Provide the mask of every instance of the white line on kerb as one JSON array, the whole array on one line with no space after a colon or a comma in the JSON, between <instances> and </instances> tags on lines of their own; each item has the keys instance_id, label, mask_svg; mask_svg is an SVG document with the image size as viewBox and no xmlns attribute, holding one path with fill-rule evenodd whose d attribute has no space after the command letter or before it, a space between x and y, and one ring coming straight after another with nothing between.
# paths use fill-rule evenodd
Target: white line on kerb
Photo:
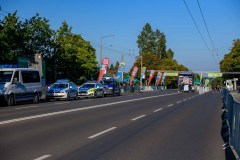
<instances>
[{"instance_id":1,"label":"white line on kerb","mask_svg":"<svg viewBox=\"0 0 240 160\"><path fill-rule=\"evenodd\" d=\"M156 110L153 112L157 112L162 110L164 108L161 108Z\"/></svg>"},{"instance_id":2,"label":"white line on kerb","mask_svg":"<svg viewBox=\"0 0 240 160\"><path fill-rule=\"evenodd\" d=\"M137 117L132 119L132 121L133 121L137 120L146 116L147 115L142 115Z\"/></svg>"},{"instance_id":3,"label":"white line on kerb","mask_svg":"<svg viewBox=\"0 0 240 160\"><path fill-rule=\"evenodd\" d=\"M93 135L87 138L92 139L103 134L111 131L117 128L118 127L113 127L108 129Z\"/></svg>"},{"instance_id":4,"label":"white line on kerb","mask_svg":"<svg viewBox=\"0 0 240 160\"><path fill-rule=\"evenodd\" d=\"M169 104L168 107L174 106L173 105L173 104Z\"/></svg>"},{"instance_id":5,"label":"white line on kerb","mask_svg":"<svg viewBox=\"0 0 240 160\"><path fill-rule=\"evenodd\" d=\"M123 101L116 102L103 104L99 105L92 106L80 108L72 109L61 111L60 111L49 113L37 115L26 117L25 117L14 119L2 121L0 121L0 125L12 123L17 122L33 119L45 117L49 117L50 116L62 114L74 112L85 110L87 110L97 108L103 107L117 105L115 104L120 104L124 103L137 101L142 100L149 99L153 98L166 96L171 95L180 94L178 93L172 93L170 94L160 95L148 97L140 98L136 99L132 99ZM60 104L71 103L69 102L64 102L66 103L62 103ZM56 102L55 104L57 104Z\"/></svg>"},{"instance_id":6,"label":"white line on kerb","mask_svg":"<svg viewBox=\"0 0 240 160\"><path fill-rule=\"evenodd\" d=\"M42 160L47 158L51 156L52 155L44 155L40 157L33 160Z\"/></svg>"},{"instance_id":7,"label":"white line on kerb","mask_svg":"<svg viewBox=\"0 0 240 160\"><path fill-rule=\"evenodd\" d=\"M181 103L183 101L179 101L176 103Z\"/></svg>"},{"instance_id":8,"label":"white line on kerb","mask_svg":"<svg viewBox=\"0 0 240 160\"><path fill-rule=\"evenodd\" d=\"M16 108L14 109L19 109L17 110L21 109L34 108L40 107L38 106L29 106L27 107L22 107Z\"/></svg>"}]
</instances>

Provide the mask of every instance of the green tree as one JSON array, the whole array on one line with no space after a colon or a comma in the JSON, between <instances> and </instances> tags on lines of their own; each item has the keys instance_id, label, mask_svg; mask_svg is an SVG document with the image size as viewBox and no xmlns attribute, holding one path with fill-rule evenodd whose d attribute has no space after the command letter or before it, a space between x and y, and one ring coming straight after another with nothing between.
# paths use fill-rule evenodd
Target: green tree
<instances>
[{"instance_id":1,"label":"green tree","mask_svg":"<svg viewBox=\"0 0 240 160\"><path fill-rule=\"evenodd\" d=\"M14 14L9 14L6 16L5 16L3 20L0 20L0 63L4 64L5 63L17 63L17 58L21 51L23 47L23 38L21 32L22 34L22 22L19 22L19 18L17 16L17 12L12 13Z\"/></svg>"},{"instance_id":2,"label":"green tree","mask_svg":"<svg viewBox=\"0 0 240 160\"><path fill-rule=\"evenodd\" d=\"M166 58L171 59L173 59L174 55L174 52L169 48L166 53Z\"/></svg>"},{"instance_id":3,"label":"green tree","mask_svg":"<svg viewBox=\"0 0 240 160\"><path fill-rule=\"evenodd\" d=\"M148 23L146 23L146 24L143 28L139 36L138 37L137 43L138 45L140 55L142 55L146 53L150 53L154 54L155 52L155 45L156 47L155 40L155 35L152 29L150 24Z\"/></svg>"},{"instance_id":4,"label":"green tree","mask_svg":"<svg viewBox=\"0 0 240 160\"><path fill-rule=\"evenodd\" d=\"M109 70L114 70L114 66L115 65L111 64Z\"/></svg>"},{"instance_id":5,"label":"green tree","mask_svg":"<svg viewBox=\"0 0 240 160\"><path fill-rule=\"evenodd\" d=\"M220 68L221 72L239 72L240 70L240 39L238 39L233 41L233 47L231 49L230 53L226 54L223 59L220 63ZM225 75L224 78L226 79L233 78L235 77L236 79L236 75Z\"/></svg>"},{"instance_id":6,"label":"green tree","mask_svg":"<svg viewBox=\"0 0 240 160\"><path fill-rule=\"evenodd\" d=\"M117 72L118 70L118 66L119 68L120 63L117 61L115 65L114 70L115 71Z\"/></svg>"},{"instance_id":7,"label":"green tree","mask_svg":"<svg viewBox=\"0 0 240 160\"><path fill-rule=\"evenodd\" d=\"M68 78L76 82L82 77L86 77L88 79L92 78L92 75L94 75L98 72L97 65L95 50L90 44L90 42L84 40L81 36L81 35L71 33L71 27L68 26L66 22L63 22L62 26L60 28L57 32L57 45L58 45L56 54L57 62L57 70L59 78Z\"/></svg>"},{"instance_id":8,"label":"green tree","mask_svg":"<svg viewBox=\"0 0 240 160\"><path fill-rule=\"evenodd\" d=\"M166 38L164 34L165 33L161 33L160 30L156 29L155 34L154 32L156 41L155 43L156 47L156 51L155 55L156 54L161 58L159 59L166 58L167 58L166 51Z\"/></svg>"},{"instance_id":9,"label":"green tree","mask_svg":"<svg viewBox=\"0 0 240 160\"><path fill-rule=\"evenodd\" d=\"M47 57L51 56L53 47L53 30L50 29L50 27L49 20L48 20L45 18L40 17L40 16L41 15L37 14L31 18L23 23L23 31L24 43L24 48L22 52L22 56L32 58L36 53L42 54L43 57Z\"/></svg>"}]
</instances>

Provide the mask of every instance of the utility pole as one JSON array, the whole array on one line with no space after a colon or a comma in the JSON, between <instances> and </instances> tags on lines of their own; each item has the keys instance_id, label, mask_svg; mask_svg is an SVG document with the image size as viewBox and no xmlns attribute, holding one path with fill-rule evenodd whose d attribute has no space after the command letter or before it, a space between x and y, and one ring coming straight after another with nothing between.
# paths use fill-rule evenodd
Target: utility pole
<instances>
[{"instance_id":1,"label":"utility pole","mask_svg":"<svg viewBox=\"0 0 240 160\"><path fill-rule=\"evenodd\" d=\"M56 36L54 36L54 81L58 80L57 79L56 70Z\"/></svg>"},{"instance_id":2,"label":"utility pole","mask_svg":"<svg viewBox=\"0 0 240 160\"><path fill-rule=\"evenodd\" d=\"M105 38L114 36L116 35L107 35L109 36L105 36L101 37L100 46L100 65L102 61L102 40Z\"/></svg>"}]
</instances>

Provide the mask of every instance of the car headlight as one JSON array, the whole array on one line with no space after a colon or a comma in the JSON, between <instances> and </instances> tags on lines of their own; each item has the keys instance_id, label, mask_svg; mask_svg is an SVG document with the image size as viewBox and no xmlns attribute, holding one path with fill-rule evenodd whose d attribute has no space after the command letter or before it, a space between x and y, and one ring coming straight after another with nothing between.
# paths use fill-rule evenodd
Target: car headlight
<instances>
[{"instance_id":1,"label":"car headlight","mask_svg":"<svg viewBox=\"0 0 240 160\"><path fill-rule=\"evenodd\" d=\"M63 90L59 93L67 93L65 92L67 91Z\"/></svg>"}]
</instances>

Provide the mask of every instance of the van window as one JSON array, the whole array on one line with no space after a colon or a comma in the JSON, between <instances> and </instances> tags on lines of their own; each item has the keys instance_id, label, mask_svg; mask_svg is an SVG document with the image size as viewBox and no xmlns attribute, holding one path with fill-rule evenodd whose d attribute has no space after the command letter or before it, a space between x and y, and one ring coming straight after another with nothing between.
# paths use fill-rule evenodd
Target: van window
<instances>
[{"instance_id":1,"label":"van window","mask_svg":"<svg viewBox=\"0 0 240 160\"><path fill-rule=\"evenodd\" d=\"M0 71L0 83L10 82L13 74L13 71Z\"/></svg>"},{"instance_id":2,"label":"van window","mask_svg":"<svg viewBox=\"0 0 240 160\"><path fill-rule=\"evenodd\" d=\"M39 73L38 71L21 71L22 75L23 83L31 83L40 82L40 78Z\"/></svg>"}]
</instances>

